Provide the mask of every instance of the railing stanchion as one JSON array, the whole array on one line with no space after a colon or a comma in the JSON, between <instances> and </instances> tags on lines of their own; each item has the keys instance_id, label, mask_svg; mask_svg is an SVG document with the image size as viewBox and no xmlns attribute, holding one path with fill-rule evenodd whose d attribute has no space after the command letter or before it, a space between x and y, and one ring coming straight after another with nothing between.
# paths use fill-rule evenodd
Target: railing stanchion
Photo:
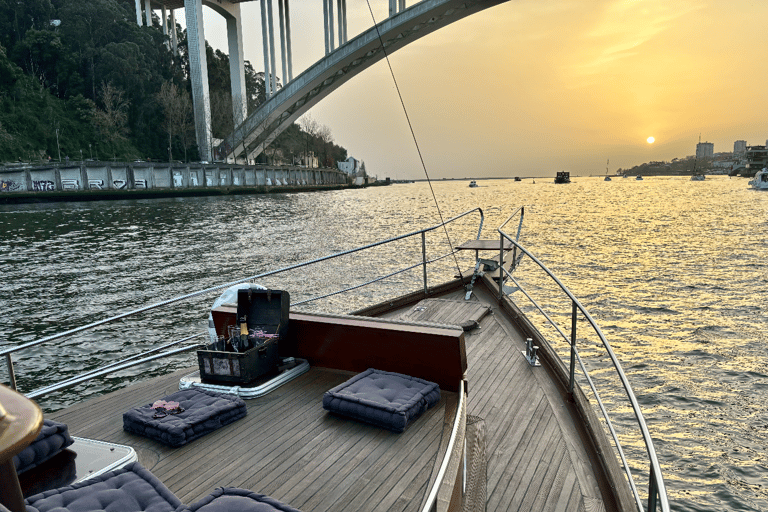
<instances>
[{"instance_id":1,"label":"railing stanchion","mask_svg":"<svg viewBox=\"0 0 768 512\"><path fill-rule=\"evenodd\" d=\"M658 488L656 484L656 477L653 465L651 463L650 467L649 484L648 505L647 512L655 512L657 508L657 500Z\"/></svg>"},{"instance_id":2,"label":"railing stanchion","mask_svg":"<svg viewBox=\"0 0 768 512\"><path fill-rule=\"evenodd\" d=\"M569 394L573 394L574 388L576 353L576 333L577 313L578 309L575 301L572 302L572 320L570 362Z\"/></svg>"},{"instance_id":3,"label":"railing stanchion","mask_svg":"<svg viewBox=\"0 0 768 512\"><path fill-rule=\"evenodd\" d=\"M6 356L6 362L8 371L9 381L10 386L15 392L17 389L15 375L13 364L12 357L9 352Z\"/></svg>"},{"instance_id":4,"label":"railing stanchion","mask_svg":"<svg viewBox=\"0 0 768 512\"><path fill-rule=\"evenodd\" d=\"M425 233L423 230L421 234L422 242L422 246L423 268L423 275L424 291L425 297L428 293L427 272L427 266Z\"/></svg>"},{"instance_id":5,"label":"railing stanchion","mask_svg":"<svg viewBox=\"0 0 768 512\"><path fill-rule=\"evenodd\" d=\"M504 272L503 268L504 260L504 239L505 241L504 235L500 235L500 242L499 265L499 301L503 300L503 290Z\"/></svg>"}]
</instances>

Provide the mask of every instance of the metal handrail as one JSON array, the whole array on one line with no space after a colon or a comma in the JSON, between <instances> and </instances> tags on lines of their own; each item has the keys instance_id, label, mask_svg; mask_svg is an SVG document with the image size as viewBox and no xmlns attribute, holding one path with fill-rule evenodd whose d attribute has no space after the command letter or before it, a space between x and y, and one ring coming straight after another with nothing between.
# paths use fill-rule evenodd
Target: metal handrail
<instances>
[{"instance_id":1,"label":"metal handrail","mask_svg":"<svg viewBox=\"0 0 768 512\"><path fill-rule=\"evenodd\" d=\"M500 245L503 245L504 239L508 240L518 249L535 263L552 279L571 301L573 305L572 322L576 322L576 311L580 311L598 336L609 356L630 402L638 425L641 431L650 463L648 510L655 510L657 492L662 512L669 512L669 503L657 455L648 428L636 397L619 361L606 338L590 314L563 283L539 260L516 240L506 233L500 228L496 229L500 236ZM642 504L622 449L607 412L603 405L598 393L576 349L575 342L575 326L574 324L570 343L571 347L571 371L569 389L573 389L574 381L573 369L577 359L598 401L604 417L609 427L625 467L639 510L642 510ZM532 301L536 307L568 342L568 338L556 324L536 303ZM513 280L520 290L530 299L529 293L524 292L517 281ZM503 279L499 279L500 294L503 293ZM511 273L502 267L502 272L506 275L511 277ZM514 261L512 271L518 262ZM518 209L521 213L522 220L522 209Z\"/></svg>"},{"instance_id":2,"label":"metal handrail","mask_svg":"<svg viewBox=\"0 0 768 512\"><path fill-rule=\"evenodd\" d=\"M451 455L458 437L461 425L460 424L461 418L466 415L462 413L462 409L466 407L465 400L464 380L460 381L458 393L459 400L447 447L444 452L446 455L443 459L432 487L422 510L422 512L431 512L436 510L437 496L451 460Z\"/></svg>"},{"instance_id":3,"label":"metal handrail","mask_svg":"<svg viewBox=\"0 0 768 512\"><path fill-rule=\"evenodd\" d=\"M446 225L476 212L480 215L477 239L481 235L484 218L483 210L478 207L464 212L435 225L380 241L292 265L201 290L153 304L134 310L120 314L79 327L19 345L0 349L0 357L5 356L11 389L17 389L12 357L12 354L27 349L66 337L81 333L110 323L187 300L216 291L222 290L238 284L255 281L264 278L380 246L439 229ZM130 358L113 363L114 367L87 372L64 382L76 379L78 384L91 378L122 369ZM162 357L162 355L142 360L146 362ZM431 262L423 260L416 266L425 265ZM436 261L452 254L452 252L431 261ZM424 277L424 285L426 290L426 271ZM426 241L422 236L422 246ZM326 295L329 296L342 292L337 292ZM47 387L35 392L38 393Z\"/></svg>"}]
</instances>

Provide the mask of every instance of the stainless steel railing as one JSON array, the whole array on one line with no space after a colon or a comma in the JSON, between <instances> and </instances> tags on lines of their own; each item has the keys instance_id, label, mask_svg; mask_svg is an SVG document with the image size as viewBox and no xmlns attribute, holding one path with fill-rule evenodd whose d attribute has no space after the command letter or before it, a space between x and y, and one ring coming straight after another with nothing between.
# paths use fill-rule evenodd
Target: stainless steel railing
<instances>
[{"instance_id":1,"label":"stainless steel railing","mask_svg":"<svg viewBox=\"0 0 768 512\"><path fill-rule=\"evenodd\" d=\"M60 333L15 346L0 349L0 357L5 357L10 387L17 389L13 358L12 354L84 332L127 318L137 316L149 311L159 309L197 297L225 289L238 284L260 280L265 278L352 254L420 235L422 257L420 262L360 284L294 303L298 305L357 289L421 266L423 267L423 286L426 294L428 287L428 265L453 255L454 251L430 259L426 258L426 234L439 229L474 213L479 213L477 239L481 235L484 219L482 209L474 208L433 226L348 250L233 281L146 306L135 310L120 314ZM168 343L164 345L59 382L25 393L29 398L36 398L55 391L59 391L107 374L156 360L199 348L199 344L171 348L206 333L198 334Z\"/></svg>"},{"instance_id":2,"label":"stainless steel railing","mask_svg":"<svg viewBox=\"0 0 768 512\"><path fill-rule=\"evenodd\" d=\"M624 468L639 511L645 510L631 471L614 426L598 392L596 386L578 352L576 328L578 315L581 314L597 335L603 347L607 352L629 400L644 442L649 462L649 484L647 506L647 512L656 511L658 506L665 512L670 510L667 494L654 444L636 397L619 361L601 330L590 314L563 283L538 259L519 243L520 230L525 209L521 207L512 214L497 230L500 236L501 261L503 261L505 239L513 244L513 261L509 271L502 266L503 275L515 284L517 290L521 291L570 346L569 375L569 392L573 393L575 382L575 369L577 362L592 391L615 444L616 449ZM571 301L571 331L570 338L511 274L525 256L529 257L557 286ZM520 220L515 239L501 229L519 214ZM504 279L499 279L499 299L504 296Z\"/></svg>"}]
</instances>

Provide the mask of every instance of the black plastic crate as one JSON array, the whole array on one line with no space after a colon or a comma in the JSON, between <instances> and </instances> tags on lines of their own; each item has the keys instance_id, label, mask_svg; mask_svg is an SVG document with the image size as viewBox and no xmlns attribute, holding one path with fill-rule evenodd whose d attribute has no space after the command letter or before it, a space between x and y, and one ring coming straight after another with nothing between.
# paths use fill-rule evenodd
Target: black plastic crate
<instances>
[{"instance_id":1,"label":"black plastic crate","mask_svg":"<svg viewBox=\"0 0 768 512\"><path fill-rule=\"evenodd\" d=\"M271 338L258 345L243 352L236 352L213 350L201 350L197 351L200 374L202 381L217 382L248 383L276 369L279 363L278 348L278 338Z\"/></svg>"},{"instance_id":2,"label":"black plastic crate","mask_svg":"<svg viewBox=\"0 0 768 512\"><path fill-rule=\"evenodd\" d=\"M250 288L238 290L237 315L236 319L237 333L241 332L240 326L245 322L248 332L247 343L250 348L241 352L224 350L224 346L217 346L198 351L198 360L201 380L215 382L248 383L266 374L276 370L280 362L278 350L279 340L287 335L290 303L288 291ZM217 345L224 343L220 341Z\"/></svg>"}]
</instances>

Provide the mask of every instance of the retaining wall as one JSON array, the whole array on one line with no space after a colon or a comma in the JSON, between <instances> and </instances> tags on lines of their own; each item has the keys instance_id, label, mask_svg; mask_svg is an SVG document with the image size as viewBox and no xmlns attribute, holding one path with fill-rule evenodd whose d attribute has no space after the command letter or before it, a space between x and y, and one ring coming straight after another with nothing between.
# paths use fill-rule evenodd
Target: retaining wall
<instances>
[{"instance_id":1,"label":"retaining wall","mask_svg":"<svg viewBox=\"0 0 768 512\"><path fill-rule=\"evenodd\" d=\"M99 191L140 191L157 190L178 191L189 190L267 187L316 188L320 186L338 186L347 184L347 175L339 170L325 168L317 169L283 166L246 166L226 164L182 164L136 163L85 162L74 164L35 167L27 165L0 167L0 194L29 193L49 193Z\"/></svg>"}]
</instances>

